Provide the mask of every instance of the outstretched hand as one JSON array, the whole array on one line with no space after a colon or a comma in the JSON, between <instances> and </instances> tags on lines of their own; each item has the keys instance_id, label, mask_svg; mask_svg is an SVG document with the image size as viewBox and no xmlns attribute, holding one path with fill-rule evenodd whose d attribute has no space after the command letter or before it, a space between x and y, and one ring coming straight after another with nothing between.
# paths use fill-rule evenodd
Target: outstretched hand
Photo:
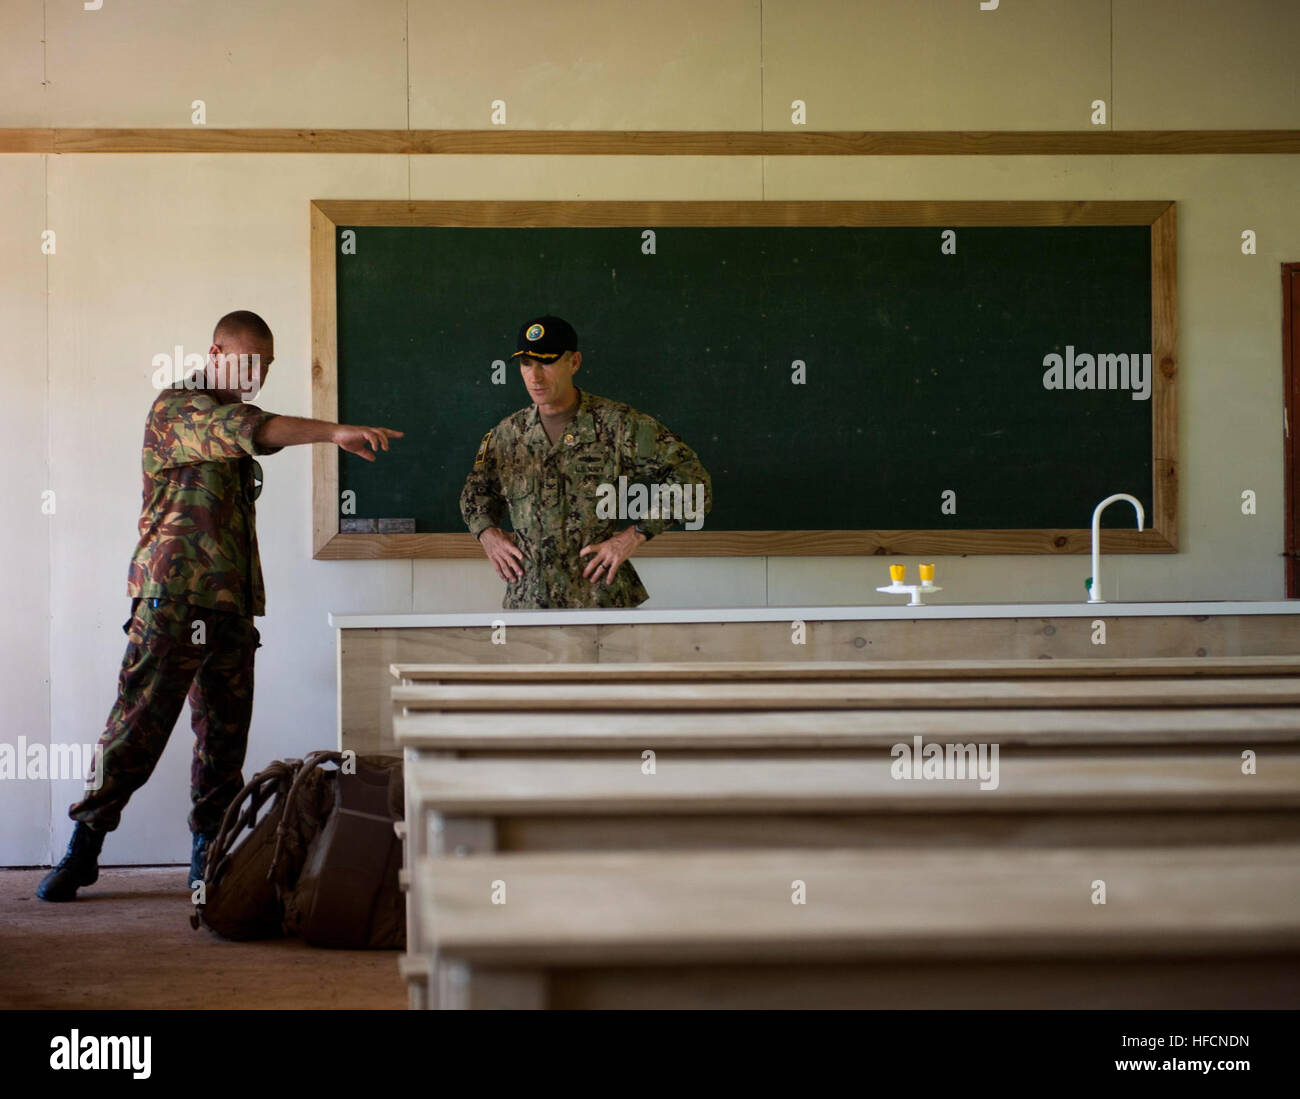
<instances>
[{"instance_id":1,"label":"outstretched hand","mask_svg":"<svg viewBox=\"0 0 1300 1099\"><path fill-rule=\"evenodd\" d=\"M404 437L402 431L380 427L345 425L339 424L333 433L332 441L342 449L373 462L376 454L380 449L387 451L389 447L388 439Z\"/></svg>"}]
</instances>

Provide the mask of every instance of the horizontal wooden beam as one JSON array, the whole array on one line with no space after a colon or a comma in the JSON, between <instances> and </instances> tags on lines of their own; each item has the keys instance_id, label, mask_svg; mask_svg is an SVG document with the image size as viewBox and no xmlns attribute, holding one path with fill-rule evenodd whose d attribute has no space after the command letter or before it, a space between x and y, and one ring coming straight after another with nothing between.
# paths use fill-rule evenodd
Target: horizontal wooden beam
<instances>
[{"instance_id":1,"label":"horizontal wooden beam","mask_svg":"<svg viewBox=\"0 0 1300 1099\"><path fill-rule=\"evenodd\" d=\"M870 956L890 960L928 956L949 963L981 957L1162 956L1300 951L1300 846L1266 844L1189 848L849 851L774 851L544 853L427 860L416 871L416 892L424 926L437 926L439 961L469 960L500 965L624 965L833 961ZM1106 918L1084 918L1078 896L1094 878L1105 878L1110 894ZM776 891L797 876L823 890L815 904L793 905ZM485 882L509 880L511 903L495 905Z\"/></svg>"},{"instance_id":2,"label":"horizontal wooden beam","mask_svg":"<svg viewBox=\"0 0 1300 1099\"><path fill-rule=\"evenodd\" d=\"M921 200L908 201L816 200L538 200L534 201L430 200L316 200L311 206L334 226L454 226L487 228L673 226L720 227L823 227L1012 226L1157 226L1175 207L1169 199L1104 201L1074 200Z\"/></svg>"},{"instance_id":3,"label":"horizontal wooden beam","mask_svg":"<svg viewBox=\"0 0 1300 1099\"><path fill-rule=\"evenodd\" d=\"M1300 154L1300 130L996 131L833 131L825 132L496 130L418 130L194 127L190 128L0 128L0 153L324 153L422 155L652 155L733 156L1064 155Z\"/></svg>"},{"instance_id":4,"label":"horizontal wooden beam","mask_svg":"<svg viewBox=\"0 0 1300 1099\"><path fill-rule=\"evenodd\" d=\"M1186 750L1141 756L1125 753L1054 756L1008 753L1006 758L993 757L999 770L995 783L979 775L975 760L962 756L962 770L946 781L921 782L899 781L898 755L880 749L875 755L849 759L814 755L801 759L725 758L676 758L648 783L640 767L615 759L418 759L406 765L407 806L417 828L428 828L427 812L477 821L533 815L662 817L694 814L805 813L944 812L1003 813L1185 810L1196 814L1234 810L1300 810L1300 749L1272 748L1259 775L1242 775L1240 755L1232 750ZM576 826L590 828L588 846L598 850L600 825L579 820ZM920 756L907 760L904 776L919 775Z\"/></svg>"},{"instance_id":5,"label":"horizontal wooden beam","mask_svg":"<svg viewBox=\"0 0 1300 1099\"><path fill-rule=\"evenodd\" d=\"M666 532L638 548L637 557L693 557L758 555L881 556L991 554L1090 554L1090 529L979 530L779 531ZM482 558L482 548L469 533L421 533L413 534L336 534L326 539L314 555L316 559ZM1176 553L1176 546L1155 529L1140 531L1108 528L1101 531L1101 550L1106 553Z\"/></svg>"},{"instance_id":6,"label":"horizontal wooden beam","mask_svg":"<svg viewBox=\"0 0 1300 1099\"><path fill-rule=\"evenodd\" d=\"M1001 751L1048 752L1097 750L1141 753L1217 745L1231 746L1238 752L1255 744L1300 745L1296 706L1186 706L1020 708L892 708L844 710L697 710L619 707L612 718L609 710L528 711L525 720L504 720L502 711L423 711L392 717L393 736L376 750L400 753L403 748L479 756L512 753L597 757L606 753L639 753L652 746L658 753L799 754L875 752L919 736L929 741L999 743Z\"/></svg>"},{"instance_id":7,"label":"horizontal wooden beam","mask_svg":"<svg viewBox=\"0 0 1300 1099\"><path fill-rule=\"evenodd\" d=\"M404 686L447 683L740 682L1012 678L1223 676L1300 676L1300 656L1241 656L1237 657L1032 659L839 661L712 661L682 662L486 664L468 663L392 663L389 671Z\"/></svg>"},{"instance_id":8,"label":"horizontal wooden beam","mask_svg":"<svg viewBox=\"0 0 1300 1099\"><path fill-rule=\"evenodd\" d=\"M718 712L901 709L984 709L1230 706L1300 707L1300 681L1290 677L1204 678L1169 677L1144 680L1011 679L962 681L805 683L744 682L700 683L457 684L450 686L394 686L390 695L399 712L434 711L441 713L484 711L643 711L674 712L701 710Z\"/></svg>"}]
</instances>

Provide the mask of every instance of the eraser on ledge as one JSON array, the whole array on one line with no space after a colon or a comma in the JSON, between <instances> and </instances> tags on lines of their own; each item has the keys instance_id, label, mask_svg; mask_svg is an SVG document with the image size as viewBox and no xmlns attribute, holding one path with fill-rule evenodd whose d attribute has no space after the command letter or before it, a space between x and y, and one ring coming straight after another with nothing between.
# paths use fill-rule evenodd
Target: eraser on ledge
<instances>
[{"instance_id":1,"label":"eraser on ledge","mask_svg":"<svg viewBox=\"0 0 1300 1099\"><path fill-rule=\"evenodd\" d=\"M378 532L382 534L415 533L415 518L382 518L377 520Z\"/></svg>"},{"instance_id":2,"label":"eraser on ledge","mask_svg":"<svg viewBox=\"0 0 1300 1099\"><path fill-rule=\"evenodd\" d=\"M340 533L376 533L376 520L372 518L340 517Z\"/></svg>"}]
</instances>

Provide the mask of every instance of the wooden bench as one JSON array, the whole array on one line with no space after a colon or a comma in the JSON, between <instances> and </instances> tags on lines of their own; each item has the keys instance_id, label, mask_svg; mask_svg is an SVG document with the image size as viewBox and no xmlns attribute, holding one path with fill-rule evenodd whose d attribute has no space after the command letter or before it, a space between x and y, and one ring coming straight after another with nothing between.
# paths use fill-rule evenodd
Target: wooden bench
<instances>
[{"instance_id":1,"label":"wooden bench","mask_svg":"<svg viewBox=\"0 0 1300 1099\"><path fill-rule=\"evenodd\" d=\"M1140 751L1220 744L1251 748L1268 743L1295 743L1300 732L1300 677L1261 675L1246 677L1146 678L802 682L751 682L581 683L563 679L555 683L484 682L393 687L394 729L399 745L425 753L625 754L644 750L766 754L877 749L916 737L954 742L987 741L1039 750Z\"/></svg>"},{"instance_id":2,"label":"wooden bench","mask_svg":"<svg viewBox=\"0 0 1300 1099\"><path fill-rule=\"evenodd\" d=\"M454 673L485 672L444 685L439 667L418 685L394 687L395 732L407 755L407 884L417 877L425 853L753 845L855 846L890 845L1095 844L1296 843L1300 678L1286 678L1287 659L1256 658L1248 672L1174 679L1166 666L1128 675L976 679L975 662L966 662L967 680L909 678L781 678L788 664L761 680L737 679L735 665L719 665L713 679L654 679L660 667L635 667L634 679L583 681L572 665L536 666L560 677L531 679L532 668L455 666ZM890 780L890 747L916 738L950 744L995 743L1001 748L999 791L969 791L960 784ZM432 965L415 896L408 891L408 956L404 963L414 1006L424 1006ZM1241 775L1241 750L1265 750L1258 776ZM641 774L642 752L656 752L656 776Z\"/></svg>"},{"instance_id":3,"label":"wooden bench","mask_svg":"<svg viewBox=\"0 0 1300 1099\"><path fill-rule=\"evenodd\" d=\"M390 672L403 686L468 683L658 682L669 681L708 682L732 680L776 682L811 681L1003 678L1266 676L1300 675L1300 656L1251 656L1220 658L1203 658L968 660L847 662L843 661L773 662L751 661L654 663L446 664L393 663Z\"/></svg>"},{"instance_id":4,"label":"wooden bench","mask_svg":"<svg viewBox=\"0 0 1300 1099\"><path fill-rule=\"evenodd\" d=\"M462 1008L1201 1008L1300 1007L1300 847L1213 846L1209 847L878 851L806 850L503 855L426 860L415 882L423 920L438 931L428 962L436 969L440 1006ZM806 904L791 903L796 882L805 883ZM1106 904L1092 903L1102 881Z\"/></svg>"},{"instance_id":5,"label":"wooden bench","mask_svg":"<svg viewBox=\"0 0 1300 1099\"><path fill-rule=\"evenodd\" d=\"M1300 742L1300 710L1281 706L1125 709L1008 709L768 711L764 712L672 711L643 708L614 711L440 711L410 710L393 718L398 745L413 752L463 756L639 755L648 748L660 753L789 755L811 752L879 750L916 737L945 742L996 741L1004 747L1049 751L1144 751L1218 745L1250 748Z\"/></svg>"},{"instance_id":6,"label":"wooden bench","mask_svg":"<svg viewBox=\"0 0 1300 1099\"><path fill-rule=\"evenodd\" d=\"M772 682L535 684L502 683L402 686L392 688L393 703L409 714L420 711L655 710L781 710L1021 708L1145 708L1221 706L1300 706L1300 678L1260 676L1251 678L1049 679L885 682L801 683Z\"/></svg>"},{"instance_id":7,"label":"wooden bench","mask_svg":"<svg viewBox=\"0 0 1300 1099\"><path fill-rule=\"evenodd\" d=\"M1240 755L1230 750L1181 753L1152 761L1113 756L1078 759L998 758L997 787L984 789L979 777L946 781L894 779L886 753L854 759L758 759L700 760L687 756L647 776L637 760L414 760L406 770L407 845L404 865L415 868L425 856L526 852L781 847L837 848L1196 844L1217 843L1300 843L1300 748L1284 748L1265 752L1256 775L1242 775ZM425 944L417 906L409 905L407 935L412 957L422 955ZM423 1004L426 974L409 974L413 1003Z\"/></svg>"},{"instance_id":8,"label":"wooden bench","mask_svg":"<svg viewBox=\"0 0 1300 1099\"><path fill-rule=\"evenodd\" d=\"M1258 774L1243 774L1239 755L1232 751L1179 752L1151 761L1122 756L1095 756L1066 761L1035 756L998 758L996 788L977 776L941 780L893 778L893 760L885 753L847 759L767 759L699 760L688 756L644 774L638 760L416 760L407 765L407 818L412 860L430 855L528 851L575 851L719 846L1082 845L1300 841L1300 747L1267 749L1257 761Z\"/></svg>"}]
</instances>

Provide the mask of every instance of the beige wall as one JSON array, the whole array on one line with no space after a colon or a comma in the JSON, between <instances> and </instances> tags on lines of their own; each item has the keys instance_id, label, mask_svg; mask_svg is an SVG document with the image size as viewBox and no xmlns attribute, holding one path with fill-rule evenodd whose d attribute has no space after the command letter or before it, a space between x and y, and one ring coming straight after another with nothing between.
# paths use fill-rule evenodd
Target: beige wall
<instances>
[{"instance_id":1,"label":"beige wall","mask_svg":"<svg viewBox=\"0 0 1300 1099\"><path fill-rule=\"evenodd\" d=\"M1280 262L1300 260L1300 157L643 158L639 157L0 156L0 363L8 399L0 404L8 505L0 542L9 589L1 630L2 740L93 741L112 701L126 615L125 574L139 501L138 449L154 353L203 349L218 314L241 306L262 312L277 331L277 367L261 403L286 414L310 411L307 203L313 198L1176 199L1179 211L1181 554L1111 558L1106 594L1124 600L1282 597ZM981 13L976 0L785 3L768 0L572 3L298 0L253 4L104 2L102 10L7 0L0 4L0 126L188 126L191 99L206 100L209 126L487 127L490 100L505 98L511 129L790 129L789 101L807 100L810 129L1088 129L1091 100L1108 100L1110 125L1126 128L1300 127L1296 55L1300 9L1288 0L1221 3L1133 0L1040 3ZM328 744L334 732L335 666L326 612L487 609L499 606L499 585L485 562L313 562L310 557L310 456L303 447L269 459L258 511L269 599L248 768ZM639 566L656 606L876 602L882 562L848 558L647 559ZM105 849L107 861L184 859L190 736L184 724ZM1087 558L970 557L937 562L949 598L964 602L1082 598ZM46 862L67 841L69 788L27 783L0 796L0 864ZM1248 227L1259 233L1259 255L1241 256L1238 235ZM1240 491L1258 492L1259 516L1240 516ZM57 255L40 255L40 230L58 231ZM40 491L56 490L56 516L40 515Z\"/></svg>"},{"instance_id":2,"label":"beige wall","mask_svg":"<svg viewBox=\"0 0 1300 1099\"><path fill-rule=\"evenodd\" d=\"M19 736L29 744L49 745L50 551L52 532L68 515L55 498L53 516L42 513L42 493L50 486L46 325L46 264L40 250L45 217L46 163L40 158L0 157L0 385L0 460L4 522L0 522L0 574L7 578L0 629L0 743L20 747ZM50 841L50 789L40 781L0 781L0 862L34 862L45 853Z\"/></svg>"}]
</instances>

